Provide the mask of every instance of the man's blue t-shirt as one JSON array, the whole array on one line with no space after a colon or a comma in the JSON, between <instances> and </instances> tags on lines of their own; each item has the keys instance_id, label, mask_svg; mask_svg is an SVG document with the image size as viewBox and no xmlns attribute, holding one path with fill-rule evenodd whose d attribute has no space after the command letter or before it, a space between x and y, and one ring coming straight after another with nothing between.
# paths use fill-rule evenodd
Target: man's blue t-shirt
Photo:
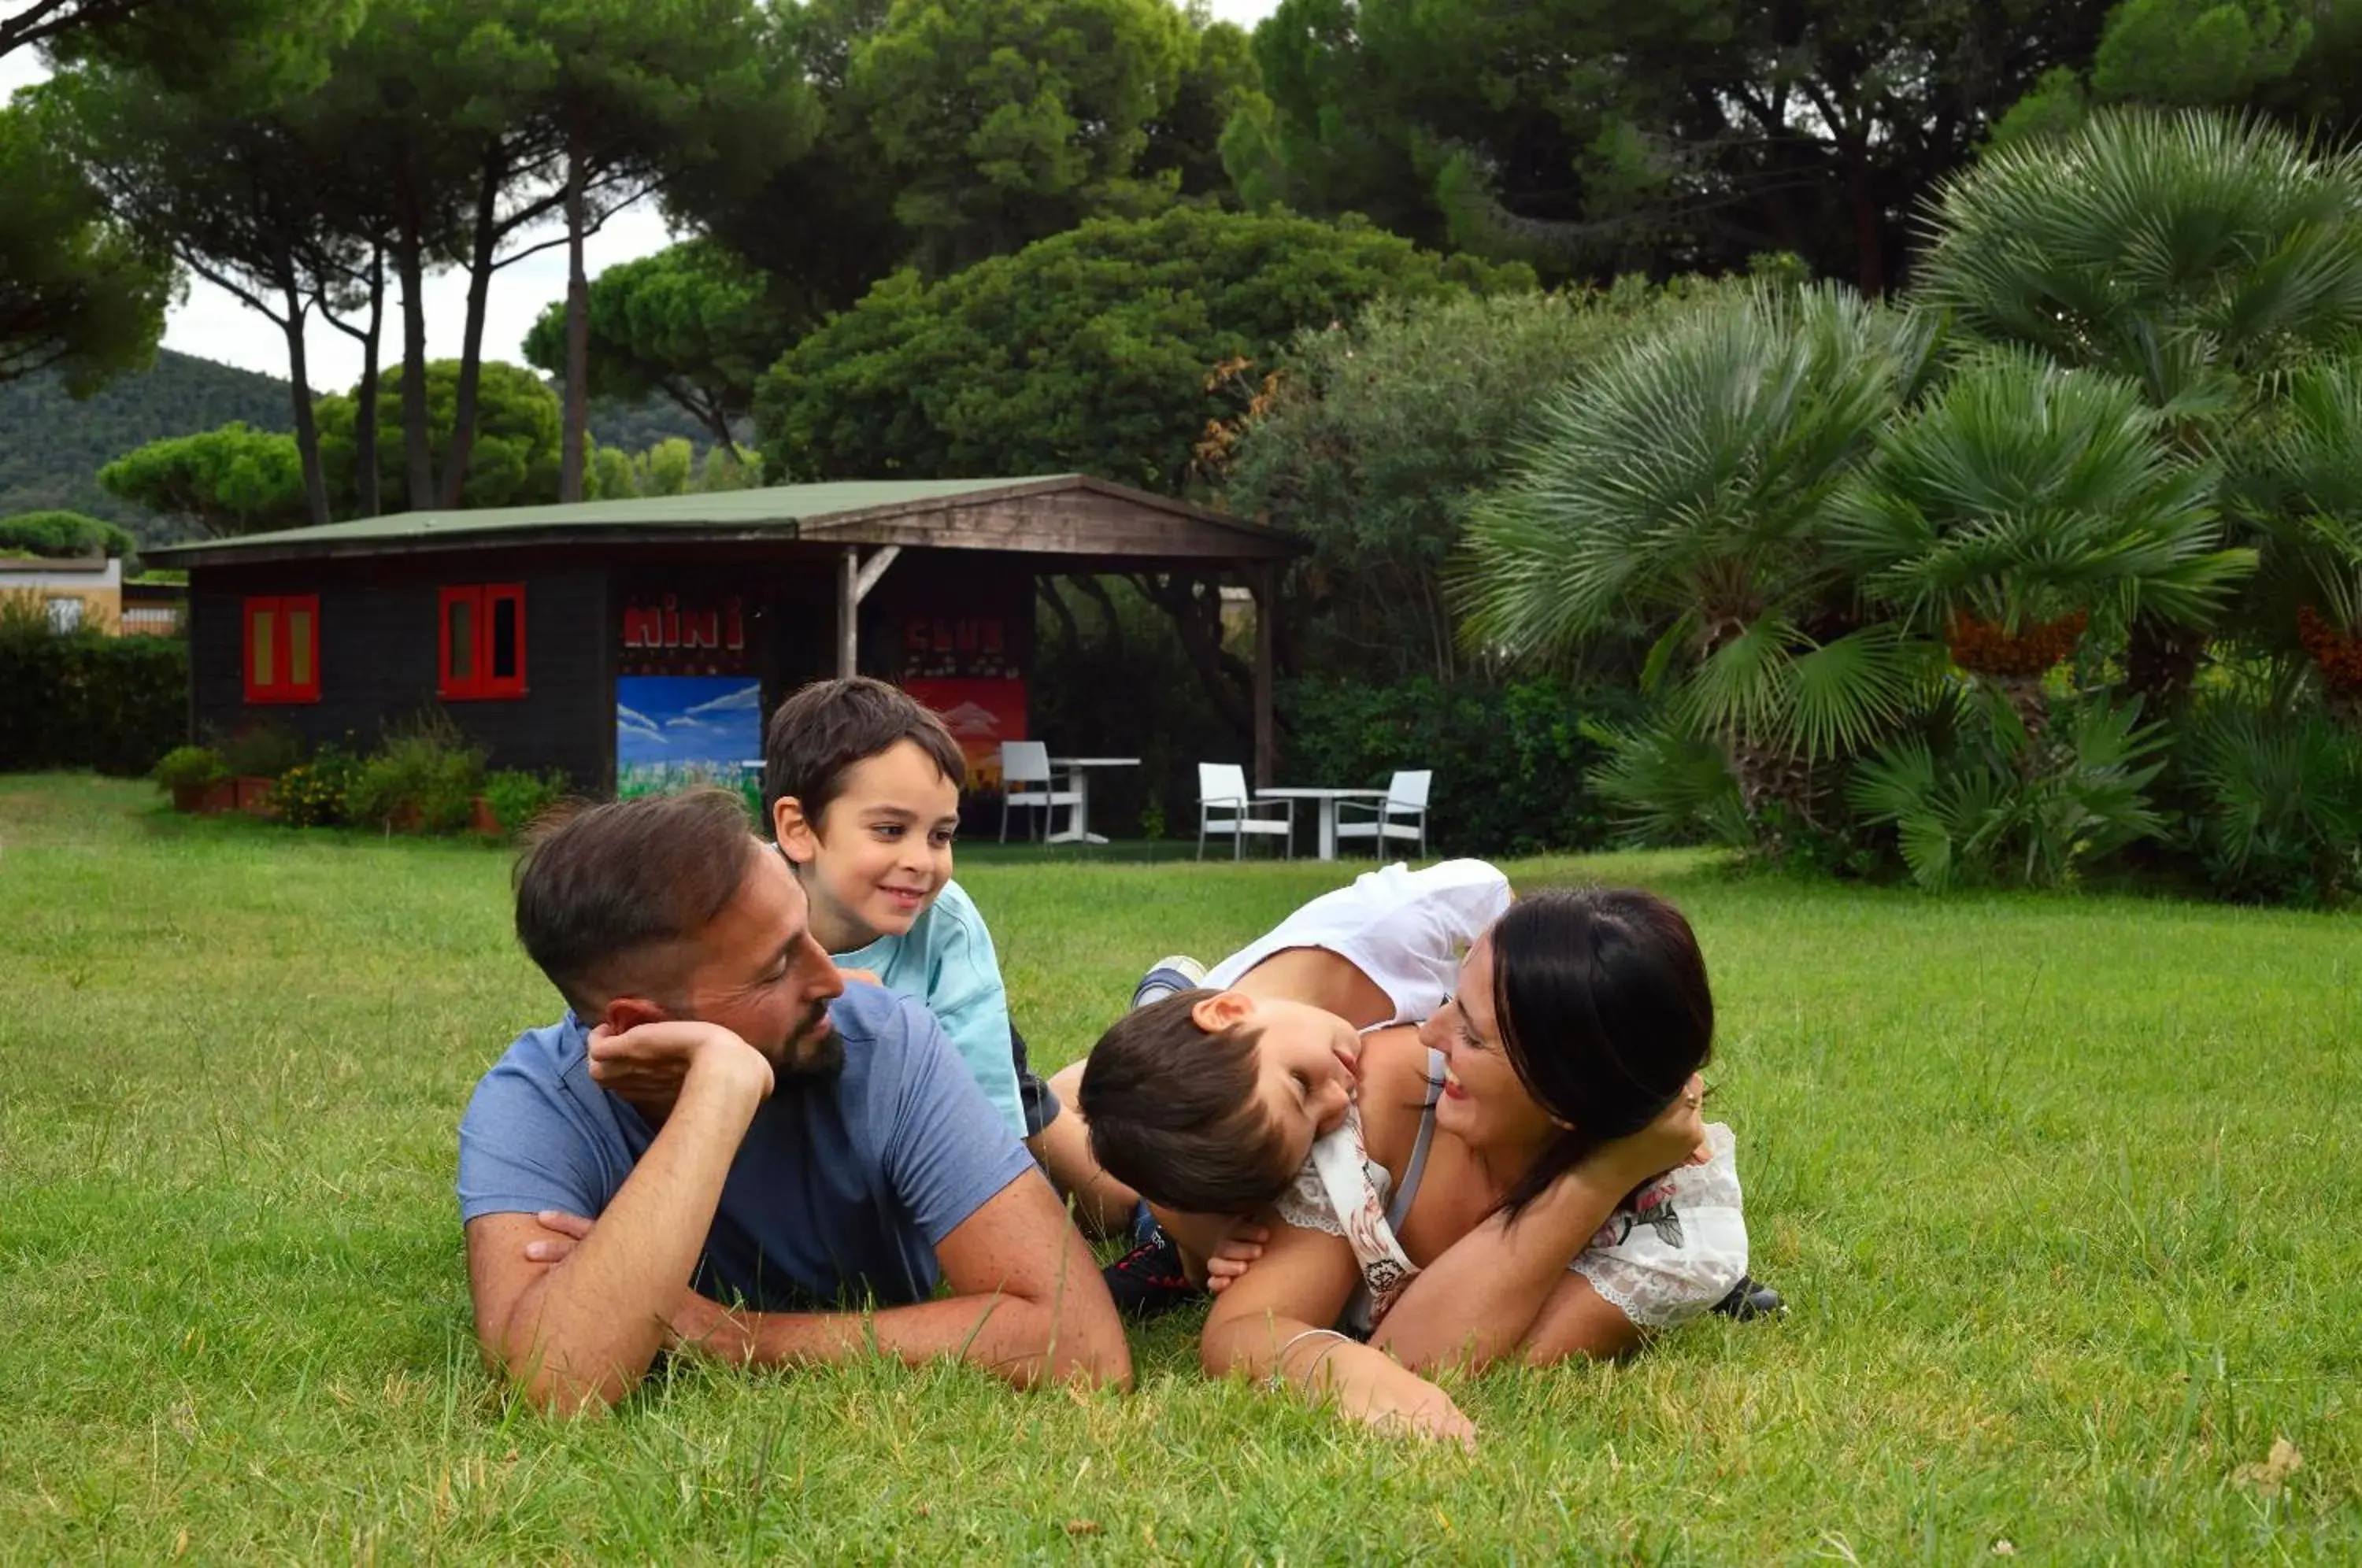
<instances>
[{"instance_id":1,"label":"man's blue t-shirt","mask_svg":"<svg viewBox=\"0 0 2362 1568\"><path fill-rule=\"evenodd\" d=\"M830 1006L846 1063L834 1080L785 1078L756 1114L732 1166L692 1284L703 1294L771 1311L858 1304L898 1305L926 1299L939 1277L933 1248L987 1201L1034 1166L1022 1146L1000 1123L933 1017L921 1006L859 981ZM458 1187L463 1222L486 1214L556 1209L596 1218L613 1198L657 1133L632 1106L591 1081L587 1069L588 1031L570 1011L558 1024L524 1032L479 1084L460 1126Z\"/></svg>"}]
</instances>

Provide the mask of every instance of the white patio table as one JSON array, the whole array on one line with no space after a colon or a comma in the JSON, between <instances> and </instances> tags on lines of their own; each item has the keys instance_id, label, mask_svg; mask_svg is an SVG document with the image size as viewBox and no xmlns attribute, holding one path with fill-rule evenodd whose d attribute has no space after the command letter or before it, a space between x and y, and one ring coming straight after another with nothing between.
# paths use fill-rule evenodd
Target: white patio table
<instances>
[{"instance_id":1,"label":"white patio table","mask_svg":"<svg viewBox=\"0 0 2362 1568\"><path fill-rule=\"evenodd\" d=\"M1256 800L1304 800L1318 802L1317 857L1324 862L1337 859L1337 803L1342 800L1359 798L1385 798L1387 791L1383 789L1340 789L1308 787L1261 788L1253 792Z\"/></svg>"},{"instance_id":2,"label":"white patio table","mask_svg":"<svg viewBox=\"0 0 2362 1568\"><path fill-rule=\"evenodd\" d=\"M1066 831L1046 834L1046 842L1079 842L1100 844L1108 842L1105 836L1090 831L1088 825L1089 790L1089 770L1093 768L1136 767L1142 763L1139 757L1054 757L1049 759L1053 767L1069 769L1073 788L1076 797Z\"/></svg>"}]
</instances>

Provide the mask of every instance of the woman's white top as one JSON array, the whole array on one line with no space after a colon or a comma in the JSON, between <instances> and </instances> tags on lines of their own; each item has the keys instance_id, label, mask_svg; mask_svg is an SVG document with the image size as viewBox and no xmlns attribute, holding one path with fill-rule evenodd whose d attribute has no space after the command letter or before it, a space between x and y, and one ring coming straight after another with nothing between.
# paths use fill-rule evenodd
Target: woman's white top
<instances>
[{"instance_id":1,"label":"woman's white top","mask_svg":"<svg viewBox=\"0 0 2362 1568\"><path fill-rule=\"evenodd\" d=\"M1637 1326L1652 1330L1672 1327L1720 1302L1746 1273L1749 1246L1732 1132L1726 1124L1711 1123L1704 1160L1668 1171L1627 1198L1567 1265ZM1314 1144L1304 1169L1275 1206L1278 1219L1291 1226L1341 1236L1352 1249L1363 1280L1337 1326L1365 1339L1420 1270L1401 1250L1395 1231L1407 1217L1421 1180L1442 1065L1430 1052L1429 1086L1418 1147L1398 1193L1386 1169L1366 1156L1358 1112Z\"/></svg>"},{"instance_id":2,"label":"woman's white top","mask_svg":"<svg viewBox=\"0 0 2362 1568\"><path fill-rule=\"evenodd\" d=\"M1211 989L1228 988L1262 960L1284 950L1311 947L1335 952L1358 966L1394 1003L1394 1023L1423 1022L1455 991L1460 958L1510 906L1513 896L1506 875L1485 861L1458 858L1414 872L1399 862L1363 874L1351 884L1308 901L1268 933L1214 966L1202 983Z\"/></svg>"}]
</instances>

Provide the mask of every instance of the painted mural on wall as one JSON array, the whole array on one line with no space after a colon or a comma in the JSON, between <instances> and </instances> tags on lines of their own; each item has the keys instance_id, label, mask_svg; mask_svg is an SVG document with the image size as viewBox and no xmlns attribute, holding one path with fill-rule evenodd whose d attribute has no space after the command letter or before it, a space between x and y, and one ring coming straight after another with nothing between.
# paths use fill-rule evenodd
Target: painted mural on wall
<instances>
[{"instance_id":1,"label":"painted mural on wall","mask_svg":"<svg viewBox=\"0 0 2362 1568\"><path fill-rule=\"evenodd\" d=\"M749 676L619 676L616 681L616 775L618 797L628 798L706 782L738 789L748 797L751 812L760 812L759 768L747 765L762 756L760 683Z\"/></svg>"},{"instance_id":2,"label":"painted mural on wall","mask_svg":"<svg viewBox=\"0 0 2362 1568\"><path fill-rule=\"evenodd\" d=\"M905 622L900 684L914 698L938 712L959 742L966 760L966 790L995 790L1000 787L999 746L1003 741L1026 739L1026 687L1007 645L1002 619L992 616L911 616Z\"/></svg>"}]
</instances>

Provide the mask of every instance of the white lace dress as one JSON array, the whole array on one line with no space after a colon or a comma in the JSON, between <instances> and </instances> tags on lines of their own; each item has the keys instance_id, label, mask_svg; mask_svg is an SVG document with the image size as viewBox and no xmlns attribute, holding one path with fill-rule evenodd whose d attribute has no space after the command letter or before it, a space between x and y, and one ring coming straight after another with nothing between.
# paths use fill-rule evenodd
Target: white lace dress
<instances>
[{"instance_id":1,"label":"white lace dress","mask_svg":"<svg viewBox=\"0 0 2362 1568\"><path fill-rule=\"evenodd\" d=\"M1707 1126L1707 1158L1657 1177L1618 1208L1570 1264L1606 1300L1641 1328L1665 1329L1704 1312L1725 1297L1747 1271L1748 1246L1732 1132L1725 1123ZM1363 1280L1337 1327L1365 1339L1420 1270L1402 1251L1393 1227L1407 1212L1416 1187L1389 1206L1391 1177L1383 1166L1366 1157L1357 1109L1341 1126L1316 1143L1304 1168L1275 1206L1279 1219L1295 1227L1341 1236L1352 1246Z\"/></svg>"}]
</instances>

